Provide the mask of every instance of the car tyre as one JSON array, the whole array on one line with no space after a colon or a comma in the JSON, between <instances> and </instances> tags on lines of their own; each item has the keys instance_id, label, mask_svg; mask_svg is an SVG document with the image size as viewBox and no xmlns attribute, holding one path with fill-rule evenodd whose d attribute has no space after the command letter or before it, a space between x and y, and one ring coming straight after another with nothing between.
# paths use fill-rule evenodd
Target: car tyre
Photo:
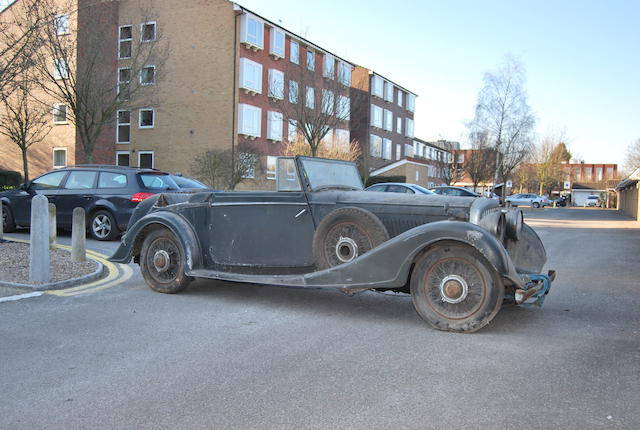
<instances>
[{"instance_id":1,"label":"car tyre","mask_svg":"<svg viewBox=\"0 0 640 430\"><path fill-rule=\"evenodd\" d=\"M334 210L324 217L318 226L314 235L312 244L316 267L321 270L349 262L376 247L389 239L389 235L384 225L376 215L364 209L352 207L345 207Z\"/></svg>"},{"instance_id":2,"label":"car tyre","mask_svg":"<svg viewBox=\"0 0 640 430\"><path fill-rule=\"evenodd\" d=\"M142 244L139 262L142 274L148 286L153 290L157 292L169 294L174 294L184 290L193 279L185 274L185 254L180 242L172 232L164 228L160 228L152 231L146 236Z\"/></svg>"},{"instance_id":3,"label":"car tyre","mask_svg":"<svg viewBox=\"0 0 640 430\"><path fill-rule=\"evenodd\" d=\"M454 243L442 243L432 248L417 259L410 280L410 287L413 305L420 317L433 327L439 330L458 332L474 332L490 323L500 309L504 296L504 287L498 275L481 253L469 245Z\"/></svg>"},{"instance_id":4,"label":"car tyre","mask_svg":"<svg viewBox=\"0 0 640 430\"><path fill-rule=\"evenodd\" d=\"M14 221L13 215L10 208L6 205L3 205L2 208L3 209L2 213L3 231L7 233L14 232L16 229L16 225Z\"/></svg>"},{"instance_id":5,"label":"car tyre","mask_svg":"<svg viewBox=\"0 0 640 430\"><path fill-rule=\"evenodd\" d=\"M531 204L533 208L540 208L540 203L536 202L532 202L532 204Z\"/></svg>"},{"instance_id":6,"label":"car tyre","mask_svg":"<svg viewBox=\"0 0 640 430\"><path fill-rule=\"evenodd\" d=\"M120 233L114 216L108 210L98 210L91 215L89 222L89 230L92 237L97 240L102 241L112 241L117 239Z\"/></svg>"}]
</instances>

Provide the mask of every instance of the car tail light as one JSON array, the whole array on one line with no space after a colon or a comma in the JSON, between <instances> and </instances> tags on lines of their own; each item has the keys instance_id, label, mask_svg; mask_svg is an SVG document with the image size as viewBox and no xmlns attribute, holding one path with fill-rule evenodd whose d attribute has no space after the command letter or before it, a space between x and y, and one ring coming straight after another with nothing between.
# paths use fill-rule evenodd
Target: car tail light
<instances>
[{"instance_id":1,"label":"car tail light","mask_svg":"<svg viewBox=\"0 0 640 430\"><path fill-rule=\"evenodd\" d=\"M155 193L139 192L132 196L130 200L133 202L140 202L156 194Z\"/></svg>"}]
</instances>

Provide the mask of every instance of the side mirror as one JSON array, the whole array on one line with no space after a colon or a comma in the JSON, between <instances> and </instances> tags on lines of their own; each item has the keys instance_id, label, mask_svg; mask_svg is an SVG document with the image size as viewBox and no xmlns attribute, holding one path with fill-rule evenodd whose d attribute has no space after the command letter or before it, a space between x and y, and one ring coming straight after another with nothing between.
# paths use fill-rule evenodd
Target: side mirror
<instances>
[{"instance_id":1,"label":"side mirror","mask_svg":"<svg viewBox=\"0 0 640 430\"><path fill-rule=\"evenodd\" d=\"M24 191L28 191L31 183L32 182L28 181L26 182L21 184L19 188L19 189Z\"/></svg>"}]
</instances>

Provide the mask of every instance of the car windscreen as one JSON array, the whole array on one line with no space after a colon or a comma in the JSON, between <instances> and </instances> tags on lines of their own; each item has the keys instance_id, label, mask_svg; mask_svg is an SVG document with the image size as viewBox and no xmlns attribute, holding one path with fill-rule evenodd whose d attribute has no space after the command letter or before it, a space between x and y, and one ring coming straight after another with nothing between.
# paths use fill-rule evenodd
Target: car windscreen
<instances>
[{"instance_id":1,"label":"car windscreen","mask_svg":"<svg viewBox=\"0 0 640 430\"><path fill-rule=\"evenodd\" d=\"M139 173L138 176L142 182L145 188L146 188L158 191L167 190L177 190L180 188L178 186L168 174L152 173Z\"/></svg>"},{"instance_id":2,"label":"car windscreen","mask_svg":"<svg viewBox=\"0 0 640 430\"><path fill-rule=\"evenodd\" d=\"M321 189L332 188L339 188L361 190L363 189L363 184L355 164L333 160L315 159L303 159L301 160L312 190L316 191Z\"/></svg>"},{"instance_id":3,"label":"car windscreen","mask_svg":"<svg viewBox=\"0 0 640 430\"><path fill-rule=\"evenodd\" d=\"M425 194L436 194L436 193L423 187L419 185L414 184L413 187L415 189L416 189Z\"/></svg>"}]
</instances>

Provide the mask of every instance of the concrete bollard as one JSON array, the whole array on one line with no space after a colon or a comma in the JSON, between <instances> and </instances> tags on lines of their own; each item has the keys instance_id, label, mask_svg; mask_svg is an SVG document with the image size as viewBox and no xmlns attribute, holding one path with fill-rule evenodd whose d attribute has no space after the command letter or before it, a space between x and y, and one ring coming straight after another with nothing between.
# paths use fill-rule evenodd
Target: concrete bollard
<instances>
[{"instance_id":1,"label":"concrete bollard","mask_svg":"<svg viewBox=\"0 0 640 430\"><path fill-rule=\"evenodd\" d=\"M56 211L56 207L54 203L49 203L48 208L49 206L49 249L53 251L56 247L57 234Z\"/></svg>"},{"instance_id":2,"label":"concrete bollard","mask_svg":"<svg viewBox=\"0 0 640 430\"><path fill-rule=\"evenodd\" d=\"M78 207L73 209L72 224L72 239L71 244L72 248L71 253L73 262L84 262L86 258L86 235L85 212L83 208Z\"/></svg>"},{"instance_id":3,"label":"concrete bollard","mask_svg":"<svg viewBox=\"0 0 640 430\"><path fill-rule=\"evenodd\" d=\"M49 233L49 220L48 199L43 195L37 195L32 199L31 206L30 245L30 263L29 278L32 283L47 283L50 279L50 256L48 243Z\"/></svg>"}]
</instances>

